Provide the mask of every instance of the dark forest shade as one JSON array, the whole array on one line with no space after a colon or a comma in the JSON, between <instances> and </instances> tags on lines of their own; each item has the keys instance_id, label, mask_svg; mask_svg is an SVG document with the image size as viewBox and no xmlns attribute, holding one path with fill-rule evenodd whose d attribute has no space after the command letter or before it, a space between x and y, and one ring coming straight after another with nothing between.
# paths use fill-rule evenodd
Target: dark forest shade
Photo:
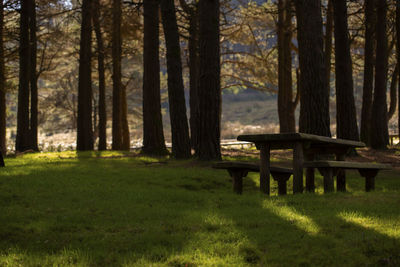
<instances>
[{"instance_id":1,"label":"dark forest shade","mask_svg":"<svg viewBox=\"0 0 400 267\"><path fill-rule=\"evenodd\" d=\"M78 94L78 107L77 130L77 150L83 151L84 150L93 150L93 140L92 117L92 96L91 73L91 18L92 8L90 0L83 0L82 5L82 17L80 46L79 69Z\"/></svg>"},{"instance_id":2,"label":"dark forest shade","mask_svg":"<svg viewBox=\"0 0 400 267\"><path fill-rule=\"evenodd\" d=\"M99 0L94 0L93 8L93 24L96 37L97 45L97 53L99 84L99 100L98 104L99 114L99 120L98 131L99 137L98 150L107 150L106 122L107 124L106 109L105 82L105 68L104 64L105 52L103 40L100 23L100 5Z\"/></svg>"},{"instance_id":3,"label":"dark forest shade","mask_svg":"<svg viewBox=\"0 0 400 267\"><path fill-rule=\"evenodd\" d=\"M113 94L112 98L113 103L112 114L112 150L118 150L122 149L122 128L121 99L122 101L121 94L121 35L120 31L121 13L120 1L116 0L113 0L113 5L112 12L113 16L112 23L112 68L113 72L112 76L113 84Z\"/></svg>"},{"instance_id":4,"label":"dark forest shade","mask_svg":"<svg viewBox=\"0 0 400 267\"><path fill-rule=\"evenodd\" d=\"M219 0L200 0L199 5L199 29L199 55L200 59L199 80L199 144L198 157L202 160L221 160L220 143L220 128L221 106L220 68L219 25Z\"/></svg>"},{"instance_id":5,"label":"dark forest shade","mask_svg":"<svg viewBox=\"0 0 400 267\"><path fill-rule=\"evenodd\" d=\"M182 74L181 54L180 47L179 35L175 11L174 0L161 0L162 23L164 31L167 51L166 50L168 79L168 92L172 140L172 155L176 158L189 158L191 155L191 150L185 100L183 79Z\"/></svg>"},{"instance_id":6,"label":"dark forest shade","mask_svg":"<svg viewBox=\"0 0 400 267\"><path fill-rule=\"evenodd\" d=\"M365 0L364 6L365 12L365 30L364 63L364 74L363 87L362 108L361 115L360 136L360 140L364 142L369 146L371 118L372 101L374 74L374 52L375 40L374 36L375 26L376 19L374 9L374 0Z\"/></svg>"},{"instance_id":7,"label":"dark forest shade","mask_svg":"<svg viewBox=\"0 0 400 267\"><path fill-rule=\"evenodd\" d=\"M372 107L370 137L370 144L372 148L379 149L386 149L388 142L388 132L387 109L387 100L386 93L387 77L388 61L386 25L387 21L387 4L386 0L377 0L377 12L376 35L376 59L375 82L374 95Z\"/></svg>"},{"instance_id":8,"label":"dark forest shade","mask_svg":"<svg viewBox=\"0 0 400 267\"><path fill-rule=\"evenodd\" d=\"M315 134L325 136L331 136L330 129L329 106L329 92L326 80L326 75L323 45L321 6L320 0L295 0L298 28L299 56L300 74L300 113L299 126L300 132Z\"/></svg>"},{"instance_id":9,"label":"dark forest shade","mask_svg":"<svg viewBox=\"0 0 400 267\"><path fill-rule=\"evenodd\" d=\"M143 85L143 144L142 153L150 155L164 155L168 154L165 144L163 129L161 110L160 89L160 74L159 51L159 2L156 0L147 0L143 2L144 10L144 37L143 60L144 64Z\"/></svg>"},{"instance_id":10,"label":"dark forest shade","mask_svg":"<svg viewBox=\"0 0 400 267\"><path fill-rule=\"evenodd\" d=\"M19 80L18 97L17 122L16 151L24 151L31 148L29 132L30 127L29 112L30 76L31 61L29 40L30 38L29 32L30 8L30 0L26 1L21 1L20 20L20 35L19 58Z\"/></svg>"},{"instance_id":11,"label":"dark forest shade","mask_svg":"<svg viewBox=\"0 0 400 267\"><path fill-rule=\"evenodd\" d=\"M5 154L7 149L6 146L6 103L5 72L4 49L3 35L4 33L4 9L3 0L0 3L0 152Z\"/></svg>"},{"instance_id":12,"label":"dark forest shade","mask_svg":"<svg viewBox=\"0 0 400 267\"><path fill-rule=\"evenodd\" d=\"M340 138L358 141L359 137L356 114L356 110L354 98L352 71L352 64L350 52L350 45L347 20L347 11L346 0L333 0L334 18L335 51L336 97L336 101L337 111L336 115L337 123L337 137Z\"/></svg>"},{"instance_id":13,"label":"dark forest shade","mask_svg":"<svg viewBox=\"0 0 400 267\"><path fill-rule=\"evenodd\" d=\"M291 2L288 0L279 0L278 5L278 23L277 25L278 41L278 110L280 129L280 133L289 132L295 132L295 103L293 103L292 76L291 41L292 43L292 25L291 21L292 17L291 10Z\"/></svg>"}]
</instances>

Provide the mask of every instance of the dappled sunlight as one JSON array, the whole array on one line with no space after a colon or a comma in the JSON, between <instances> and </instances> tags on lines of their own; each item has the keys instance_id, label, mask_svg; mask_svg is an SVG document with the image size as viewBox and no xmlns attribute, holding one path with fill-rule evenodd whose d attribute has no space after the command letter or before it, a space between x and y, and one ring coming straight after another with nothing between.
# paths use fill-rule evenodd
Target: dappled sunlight
<instances>
[{"instance_id":1,"label":"dappled sunlight","mask_svg":"<svg viewBox=\"0 0 400 267\"><path fill-rule=\"evenodd\" d=\"M373 230L379 233L387 236L393 238L400 239L400 215L385 219L377 217L370 216L366 216L358 212L354 211L341 211L337 216L346 222L351 223L369 230Z\"/></svg>"},{"instance_id":2,"label":"dappled sunlight","mask_svg":"<svg viewBox=\"0 0 400 267\"><path fill-rule=\"evenodd\" d=\"M55 254L54 253L48 254L33 254L26 251L15 248L11 248L6 252L0 252L0 266L38 266L37 262L43 263L43 265L56 266L87 266L91 265L91 261L88 253L76 250L64 249L59 253ZM21 263L25 263L22 265Z\"/></svg>"},{"instance_id":3,"label":"dappled sunlight","mask_svg":"<svg viewBox=\"0 0 400 267\"><path fill-rule=\"evenodd\" d=\"M246 257L245 253L252 253L248 250L256 250L256 248L248 238L247 236L237 229L235 221L211 210L208 210L204 212L202 220L197 227L191 229L190 237L182 252L183 254L187 254L185 258L192 258L193 261L205 265L227 265L232 264L240 258ZM174 256L169 260L177 260L176 256Z\"/></svg>"},{"instance_id":4,"label":"dappled sunlight","mask_svg":"<svg viewBox=\"0 0 400 267\"><path fill-rule=\"evenodd\" d=\"M294 225L300 229L310 234L315 235L320 232L320 228L312 219L305 215L301 214L293 208L288 206L283 202L272 201L270 200L265 200L262 205L263 207L267 209L272 213L278 216Z\"/></svg>"}]
</instances>

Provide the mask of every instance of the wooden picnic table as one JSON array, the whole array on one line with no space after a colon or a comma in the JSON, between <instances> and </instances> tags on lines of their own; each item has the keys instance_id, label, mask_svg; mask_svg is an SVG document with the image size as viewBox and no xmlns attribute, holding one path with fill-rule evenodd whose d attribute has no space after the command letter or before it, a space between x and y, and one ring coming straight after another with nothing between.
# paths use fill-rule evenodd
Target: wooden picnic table
<instances>
[{"instance_id":1,"label":"wooden picnic table","mask_svg":"<svg viewBox=\"0 0 400 267\"><path fill-rule=\"evenodd\" d=\"M236 138L240 141L246 141L255 143L257 149L260 150L260 190L264 193L269 194L270 190L270 150L281 149L293 149L293 193L303 193L303 165L304 159L311 161L320 155L328 154L335 155L337 161L344 161L347 153L352 149L359 147L365 147L364 143L356 141L332 138L328 137L302 133L284 133L280 134L267 134L241 135ZM307 171L306 187L308 191L314 191L314 169L310 168ZM337 176L337 183L345 183L344 171Z\"/></svg>"}]
</instances>

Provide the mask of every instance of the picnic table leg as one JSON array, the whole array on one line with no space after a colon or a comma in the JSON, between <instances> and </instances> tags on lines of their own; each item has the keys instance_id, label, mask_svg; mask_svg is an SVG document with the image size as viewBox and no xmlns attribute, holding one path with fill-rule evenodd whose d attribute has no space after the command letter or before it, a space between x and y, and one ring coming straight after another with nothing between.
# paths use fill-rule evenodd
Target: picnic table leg
<instances>
[{"instance_id":1,"label":"picnic table leg","mask_svg":"<svg viewBox=\"0 0 400 267\"><path fill-rule=\"evenodd\" d=\"M269 195L270 193L270 145L268 144L264 144L260 146L260 190L261 192Z\"/></svg>"},{"instance_id":2,"label":"picnic table leg","mask_svg":"<svg viewBox=\"0 0 400 267\"><path fill-rule=\"evenodd\" d=\"M333 170L330 168L321 168L321 173L323 174L324 192L325 193L333 192L334 190L334 189Z\"/></svg>"},{"instance_id":3,"label":"picnic table leg","mask_svg":"<svg viewBox=\"0 0 400 267\"><path fill-rule=\"evenodd\" d=\"M314 168L306 168L306 191L312 193L316 192L315 191L315 172ZM314 154L307 154L306 157L307 161L314 161Z\"/></svg>"},{"instance_id":4,"label":"picnic table leg","mask_svg":"<svg viewBox=\"0 0 400 267\"><path fill-rule=\"evenodd\" d=\"M375 188L375 178L378 173L378 170L362 170L360 169L359 171L360 175L364 177L365 179L365 191L368 192L373 191Z\"/></svg>"},{"instance_id":5,"label":"picnic table leg","mask_svg":"<svg viewBox=\"0 0 400 267\"><path fill-rule=\"evenodd\" d=\"M289 173L271 173L274 180L278 182L278 195L286 195L287 191L287 187L286 183L289 178L290 178L291 174Z\"/></svg>"},{"instance_id":6,"label":"picnic table leg","mask_svg":"<svg viewBox=\"0 0 400 267\"><path fill-rule=\"evenodd\" d=\"M293 192L294 194L303 192L303 160L304 162L303 155L303 146L301 142L297 142L294 146L293 153Z\"/></svg>"},{"instance_id":7,"label":"picnic table leg","mask_svg":"<svg viewBox=\"0 0 400 267\"><path fill-rule=\"evenodd\" d=\"M345 170L341 169L340 168L337 172L336 176L337 178L337 191L346 192L346 179ZM336 154L336 157L337 161L344 161L345 159L345 154Z\"/></svg>"},{"instance_id":8,"label":"picnic table leg","mask_svg":"<svg viewBox=\"0 0 400 267\"><path fill-rule=\"evenodd\" d=\"M232 177L233 191L238 194L242 194L243 188L243 177L246 177L248 173L247 171L239 170L229 170L228 168L228 171L231 177Z\"/></svg>"}]
</instances>

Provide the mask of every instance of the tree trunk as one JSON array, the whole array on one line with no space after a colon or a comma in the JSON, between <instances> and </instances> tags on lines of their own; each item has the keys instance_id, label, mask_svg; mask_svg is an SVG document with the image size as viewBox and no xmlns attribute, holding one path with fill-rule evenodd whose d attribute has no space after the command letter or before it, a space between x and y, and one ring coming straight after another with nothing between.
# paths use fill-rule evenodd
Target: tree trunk
<instances>
[{"instance_id":1,"label":"tree trunk","mask_svg":"<svg viewBox=\"0 0 400 267\"><path fill-rule=\"evenodd\" d=\"M333 22L333 9L332 0L328 0L327 13L326 21L325 40L325 50L324 48L325 56L326 77L326 82L328 87L329 93L330 91L330 86L331 62L332 46L332 42Z\"/></svg>"},{"instance_id":2,"label":"tree trunk","mask_svg":"<svg viewBox=\"0 0 400 267\"><path fill-rule=\"evenodd\" d=\"M2 0L0 3L0 153L5 155L7 150L6 143L6 98L5 77L5 72L4 49L4 44L3 40L4 30L4 5Z\"/></svg>"},{"instance_id":3,"label":"tree trunk","mask_svg":"<svg viewBox=\"0 0 400 267\"><path fill-rule=\"evenodd\" d=\"M395 69L392 74L391 84L390 87L390 104L388 114L388 121L392 118L396 110L397 104L397 80L399 73L399 63L397 63Z\"/></svg>"},{"instance_id":4,"label":"tree trunk","mask_svg":"<svg viewBox=\"0 0 400 267\"><path fill-rule=\"evenodd\" d=\"M353 140L359 141L359 136L357 122L353 88L352 68L352 64L350 52L350 45L348 29L346 0L333 0L334 18L335 53L336 95L336 100L337 112L336 116L337 122L337 138Z\"/></svg>"},{"instance_id":5,"label":"tree trunk","mask_svg":"<svg viewBox=\"0 0 400 267\"><path fill-rule=\"evenodd\" d=\"M397 45L397 61L399 67L400 61L400 1L397 1L396 4L396 27ZM398 84L399 82L398 88L399 92L398 93L398 99L399 103L398 104L399 108L398 115L398 134L400 134L400 69L399 71L399 75Z\"/></svg>"},{"instance_id":6,"label":"tree trunk","mask_svg":"<svg viewBox=\"0 0 400 267\"><path fill-rule=\"evenodd\" d=\"M190 108L190 125L191 145L197 156L198 150L198 140L199 118L199 95L198 91L199 69L199 43L198 37L199 33L198 24L198 9L196 5L191 11L189 21L189 64L190 86L190 98L189 102Z\"/></svg>"},{"instance_id":7,"label":"tree trunk","mask_svg":"<svg viewBox=\"0 0 400 267\"><path fill-rule=\"evenodd\" d=\"M292 25L291 21L292 17L291 10L291 2L288 0L278 0L278 21L277 25L278 41L278 88L279 86L278 95L278 109L280 128L280 133L289 132L295 132L295 108L293 104L292 75L291 43L292 35Z\"/></svg>"},{"instance_id":8,"label":"tree trunk","mask_svg":"<svg viewBox=\"0 0 400 267\"><path fill-rule=\"evenodd\" d=\"M126 91L126 87L123 86L121 89L121 118L122 138L122 145L121 149L130 151L130 134L128 121L127 116L127 102Z\"/></svg>"},{"instance_id":9,"label":"tree trunk","mask_svg":"<svg viewBox=\"0 0 400 267\"><path fill-rule=\"evenodd\" d=\"M147 0L143 2L144 10L144 38L143 59L144 65L143 72L143 144L142 153L150 155L164 155L168 154L165 144L163 129L161 110L160 89L160 74L159 51L159 0Z\"/></svg>"},{"instance_id":10,"label":"tree trunk","mask_svg":"<svg viewBox=\"0 0 400 267\"><path fill-rule=\"evenodd\" d=\"M387 79L388 57L386 26L387 20L387 4L386 0L377 0L377 11L376 36L377 43L376 44L376 61L375 80L374 97L372 107L370 136L371 147L375 149L386 149L388 144L388 132L387 109L386 89Z\"/></svg>"},{"instance_id":11,"label":"tree trunk","mask_svg":"<svg viewBox=\"0 0 400 267\"><path fill-rule=\"evenodd\" d=\"M36 5L35 0L31 0L30 17L30 25L29 23L30 31L30 56L31 58L30 63L31 65L30 70L30 90L31 96L30 94L31 99L30 120L30 137L31 147L34 151L38 151L38 90L37 83L38 79L36 69L37 62L36 58L37 54L36 21Z\"/></svg>"},{"instance_id":12,"label":"tree trunk","mask_svg":"<svg viewBox=\"0 0 400 267\"><path fill-rule=\"evenodd\" d=\"M172 0L161 0L161 5L162 21L166 44L167 67L168 77L168 87L169 107L171 123L172 147L172 155L176 158L189 158L191 155L191 150L187 117L186 112L186 107L182 74L181 54L178 28L177 24L174 1Z\"/></svg>"},{"instance_id":13,"label":"tree trunk","mask_svg":"<svg viewBox=\"0 0 400 267\"><path fill-rule=\"evenodd\" d=\"M99 100L98 104L99 110L98 109L99 117L99 123L98 127L99 137L98 150L107 150L107 137L106 132L107 122L106 107L105 84L105 68L104 64L105 52L103 40L99 18L100 18L100 10L101 6L100 5L99 0L95 0L93 5L94 9L93 16L93 24L95 32L97 43L98 68L99 84Z\"/></svg>"},{"instance_id":14,"label":"tree trunk","mask_svg":"<svg viewBox=\"0 0 400 267\"><path fill-rule=\"evenodd\" d=\"M200 47L199 52L200 61L199 78L199 143L199 150L198 155L201 160L221 160L220 143L220 133L221 101L220 71L219 16L220 13L218 0L199 0L199 43Z\"/></svg>"},{"instance_id":15,"label":"tree trunk","mask_svg":"<svg viewBox=\"0 0 400 267\"><path fill-rule=\"evenodd\" d=\"M374 4L375 0L365 0L365 36L364 59L364 70L363 91L360 132L360 140L368 145L370 144L370 131L371 119L372 97L373 92L374 70L374 53L375 41L374 34L376 21Z\"/></svg>"},{"instance_id":16,"label":"tree trunk","mask_svg":"<svg viewBox=\"0 0 400 267\"><path fill-rule=\"evenodd\" d=\"M29 39L30 39L29 32L29 22L30 4L30 0L26 1L21 1L20 22L20 31L19 64L19 79L18 98L17 119L17 123L16 150L22 152L26 150L30 149L31 145L29 134L30 123L29 120L29 109L30 77L30 70L31 66L30 61L31 61Z\"/></svg>"},{"instance_id":17,"label":"tree trunk","mask_svg":"<svg viewBox=\"0 0 400 267\"><path fill-rule=\"evenodd\" d=\"M122 127L121 100L122 100L121 93L122 90L121 85L121 35L120 31L121 21L121 0L113 0L113 7L112 36L112 63L113 73L112 77L113 81L113 97L112 120L112 150L118 150L122 149Z\"/></svg>"},{"instance_id":18,"label":"tree trunk","mask_svg":"<svg viewBox=\"0 0 400 267\"><path fill-rule=\"evenodd\" d=\"M92 97L91 74L91 17L92 9L90 0L83 0L82 5L82 17L81 32L80 47L79 70L78 93L78 107L77 130L77 150L93 150L93 139L92 116Z\"/></svg>"},{"instance_id":19,"label":"tree trunk","mask_svg":"<svg viewBox=\"0 0 400 267\"><path fill-rule=\"evenodd\" d=\"M299 58L300 74L300 112L299 127L301 132L326 136L331 136L330 129L329 104L329 92L326 80L326 73L323 46L321 6L320 0L295 0L298 28Z\"/></svg>"}]
</instances>

